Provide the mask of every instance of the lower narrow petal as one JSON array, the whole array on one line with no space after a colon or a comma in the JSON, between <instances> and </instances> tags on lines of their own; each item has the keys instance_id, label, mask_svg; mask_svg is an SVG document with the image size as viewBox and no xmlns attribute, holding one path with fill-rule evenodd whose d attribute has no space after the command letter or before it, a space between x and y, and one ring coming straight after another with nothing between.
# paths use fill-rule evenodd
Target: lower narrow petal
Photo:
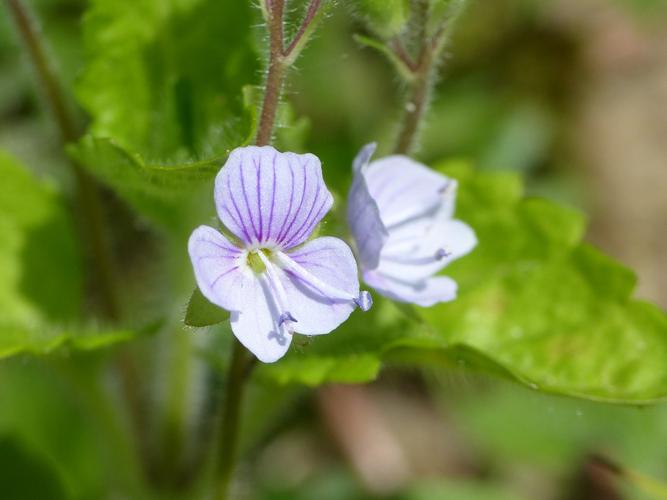
<instances>
[{"instance_id":1,"label":"lower narrow petal","mask_svg":"<svg viewBox=\"0 0 667 500\"><path fill-rule=\"evenodd\" d=\"M261 361L267 363L274 362L283 357L287 351L292 339L292 334L287 331L285 324L281 324L281 316L277 309L268 283L265 278L252 276L246 283L244 287L236 291L243 305L240 311L232 312L231 319L232 330L237 339Z\"/></svg>"},{"instance_id":2,"label":"lower narrow petal","mask_svg":"<svg viewBox=\"0 0 667 500\"><path fill-rule=\"evenodd\" d=\"M283 270L282 275L290 310L296 321L293 326L296 332L308 335L328 334L345 321L356 307L355 300L359 298L359 285L356 263L349 247L342 240L331 237L320 237L289 253L290 258L309 273L332 289L336 289L338 293L333 294L319 286L288 270Z\"/></svg>"},{"instance_id":3,"label":"lower narrow petal","mask_svg":"<svg viewBox=\"0 0 667 500\"><path fill-rule=\"evenodd\" d=\"M449 277L443 276L432 277L416 283L405 282L393 277L387 276L376 271L364 272L364 281L379 293L389 298L400 302L411 303L423 307L429 307L437 303L450 301L455 299L457 294L457 283Z\"/></svg>"}]
</instances>

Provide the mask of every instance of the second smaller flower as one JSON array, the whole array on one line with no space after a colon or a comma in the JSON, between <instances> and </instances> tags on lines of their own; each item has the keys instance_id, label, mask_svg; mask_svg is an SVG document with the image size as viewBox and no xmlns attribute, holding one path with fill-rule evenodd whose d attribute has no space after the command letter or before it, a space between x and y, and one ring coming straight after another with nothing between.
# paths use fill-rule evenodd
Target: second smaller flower
<instances>
[{"instance_id":1,"label":"second smaller flower","mask_svg":"<svg viewBox=\"0 0 667 500\"><path fill-rule=\"evenodd\" d=\"M383 295L395 300L425 307L455 299L457 291L457 283L448 276L434 276L452 261L469 253L477 244L475 233L467 224L453 218L457 185L456 180L448 178L405 156L396 155L369 162L375 148L375 143L364 146L353 163L354 179L348 201L348 221L356 244L364 281Z\"/></svg>"}]
</instances>

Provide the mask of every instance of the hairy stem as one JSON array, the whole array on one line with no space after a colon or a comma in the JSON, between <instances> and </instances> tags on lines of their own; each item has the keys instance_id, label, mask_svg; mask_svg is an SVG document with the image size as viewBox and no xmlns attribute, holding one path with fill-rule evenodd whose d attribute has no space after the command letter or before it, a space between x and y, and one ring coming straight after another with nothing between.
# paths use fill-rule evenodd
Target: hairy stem
<instances>
[{"instance_id":1,"label":"hairy stem","mask_svg":"<svg viewBox=\"0 0 667 500\"><path fill-rule=\"evenodd\" d=\"M278 107L287 71L300 52L315 24L315 19L321 4L322 0L311 0L302 23L289 45L285 49L284 30L284 20L285 0L261 0L262 11L266 19L270 42L268 70L262 107L256 140L258 146L270 144L272 137ZM235 338L230 362L224 397L221 405L222 409L217 447L216 477L218 481L216 495L216 499L226 499L235 463L240 430L239 421L243 396L249 372L254 363L254 358L249 358L246 350Z\"/></svg>"},{"instance_id":2,"label":"hairy stem","mask_svg":"<svg viewBox=\"0 0 667 500\"><path fill-rule=\"evenodd\" d=\"M269 31L270 44L269 55L269 63L261 114L256 140L256 144L260 146L270 144L277 110L284 81L285 71L283 37L284 39L283 26L284 0L271 0L268 12L267 26Z\"/></svg>"},{"instance_id":3,"label":"hairy stem","mask_svg":"<svg viewBox=\"0 0 667 500\"><path fill-rule=\"evenodd\" d=\"M415 78L410 84L404 107L404 115L394 151L398 154L410 154L415 148L422 123L430 100L434 79L435 66L433 55L429 50L427 55L423 57L421 62L415 73Z\"/></svg>"},{"instance_id":4,"label":"hairy stem","mask_svg":"<svg viewBox=\"0 0 667 500\"><path fill-rule=\"evenodd\" d=\"M215 498L219 500L224 500L228 497L228 493L235 462L238 445L239 429L239 420L246 380L253 365L253 359L249 358L248 353L241 343L234 339L233 346L222 403L222 416L220 423L218 438L219 442L216 470L216 475L218 483Z\"/></svg>"},{"instance_id":5,"label":"hairy stem","mask_svg":"<svg viewBox=\"0 0 667 500\"><path fill-rule=\"evenodd\" d=\"M416 149L420 132L430 101L433 88L436 78L437 63L444 44L446 23L444 19L433 35L429 35L426 27L429 20L429 4L424 0L413 0L412 4L414 20L413 29L419 42L419 52L416 62L410 65L410 58L401 45L399 40L393 41L393 49L397 56L406 61L412 72L404 108L404 116L397 138L394 152L398 154L410 154Z\"/></svg>"},{"instance_id":6,"label":"hairy stem","mask_svg":"<svg viewBox=\"0 0 667 500\"><path fill-rule=\"evenodd\" d=\"M284 18L285 0L263 0L263 10L265 14L270 41L268 70L262 107L256 140L258 146L268 145L271 141L278 107L284 84L285 76L289 67L298 56L309 37L316 24L316 18L323 0L311 0L300 26L289 45L285 49L284 30Z\"/></svg>"}]
</instances>

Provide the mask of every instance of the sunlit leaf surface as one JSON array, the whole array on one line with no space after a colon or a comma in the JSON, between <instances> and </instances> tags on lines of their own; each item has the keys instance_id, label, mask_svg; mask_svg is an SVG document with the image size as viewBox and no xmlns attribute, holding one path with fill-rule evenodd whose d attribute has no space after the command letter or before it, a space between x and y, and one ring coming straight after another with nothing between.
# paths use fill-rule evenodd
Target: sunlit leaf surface
<instances>
[{"instance_id":1,"label":"sunlit leaf surface","mask_svg":"<svg viewBox=\"0 0 667 500\"><path fill-rule=\"evenodd\" d=\"M282 382L296 381L312 385L333 381L364 381L375 377L383 360L468 367L519 380L536 389L593 399L617 402L646 402L667 396L667 318L657 306L631 298L636 278L628 269L581 241L585 222L579 213L541 199L524 198L518 176L477 172L463 165L449 164L441 168L460 182L457 216L475 228L480 242L474 252L444 270L460 284L458 300L426 309L398 307L380 299L369 313L356 312L344 326L329 336L311 339L276 366L263 367L260 373Z\"/></svg>"}]
</instances>

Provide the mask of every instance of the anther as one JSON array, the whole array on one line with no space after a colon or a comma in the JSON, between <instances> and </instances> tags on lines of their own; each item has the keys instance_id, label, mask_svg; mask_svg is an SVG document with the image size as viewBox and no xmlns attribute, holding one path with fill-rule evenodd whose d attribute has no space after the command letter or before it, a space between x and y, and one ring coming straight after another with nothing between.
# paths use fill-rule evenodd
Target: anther
<instances>
[{"instance_id":1,"label":"anther","mask_svg":"<svg viewBox=\"0 0 667 500\"><path fill-rule=\"evenodd\" d=\"M278 325L281 326L286 322L297 322L297 321L292 315L289 311L286 311L281 314L279 318Z\"/></svg>"},{"instance_id":2,"label":"anther","mask_svg":"<svg viewBox=\"0 0 667 500\"><path fill-rule=\"evenodd\" d=\"M444 248L439 248L435 253L434 258L437 260L441 260L452 255L453 254Z\"/></svg>"},{"instance_id":3,"label":"anther","mask_svg":"<svg viewBox=\"0 0 667 500\"><path fill-rule=\"evenodd\" d=\"M354 303L364 312L368 311L372 307L373 301L371 294L367 291L361 291L358 297L354 299Z\"/></svg>"}]
</instances>

